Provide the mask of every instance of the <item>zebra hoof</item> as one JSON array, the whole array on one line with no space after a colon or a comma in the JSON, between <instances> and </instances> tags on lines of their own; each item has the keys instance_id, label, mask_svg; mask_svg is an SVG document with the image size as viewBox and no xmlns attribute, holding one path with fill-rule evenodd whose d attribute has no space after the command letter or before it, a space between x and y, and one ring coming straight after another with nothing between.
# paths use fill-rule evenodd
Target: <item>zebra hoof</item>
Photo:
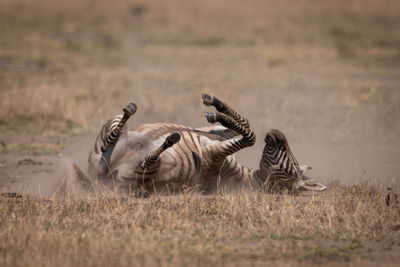
<instances>
[{"instance_id":1,"label":"zebra hoof","mask_svg":"<svg viewBox=\"0 0 400 267\"><path fill-rule=\"evenodd\" d=\"M203 100L203 104L207 106L212 106L214 102L214 100L213 96L209 95L210 94L203 93L202 96Z\"/></svg>"},{"instance_id":2,"label":"zebra hoof","mask_svg":"<svg viewBox=\"0 0 400 267\"><path fill-rule=\"evenodd\" d=\"M209 123L215 123L217 121L216 114L215 112L206 112L204 113L206 118Z\"/></svg>"},{"instance_id":3,"label":"zebra hoof","mask_svg":"<svg viewBox=\"0 0 400 267\"><path fill-rule=\"evenodd\" d=\"M167 146L171 146L175 144L180 141L181 137L181 135L179 133L175 132L173 133L166 138L166 142Z\"/></svg>"},{"instance_id":4,"label":"zebra hoof","mask_svg":"<svg viewBox=\"0 0 400 267\"><path fill-rule=\"evenodd\" d=\"M137 108L136 104L132 103L129 103L124 109L123 107L123 111L125 115L129 117L133 115L136 112Z\"/></svg>"}]
</instances>

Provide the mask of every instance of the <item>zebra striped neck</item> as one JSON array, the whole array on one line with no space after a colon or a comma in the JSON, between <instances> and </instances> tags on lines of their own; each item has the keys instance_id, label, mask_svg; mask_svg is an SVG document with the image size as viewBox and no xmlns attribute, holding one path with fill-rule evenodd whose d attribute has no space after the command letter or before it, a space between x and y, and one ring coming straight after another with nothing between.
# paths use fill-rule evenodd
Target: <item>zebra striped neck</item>
<instances>
[{"instance_id":1,"label":"zebra striped neck","mask_svg":"<svg viewBox=\"0 0 400 267\"><path fill-rule=\"evenodd\" d=\"M264 187L265 184L269 175L267 171L263 168L260 168L256 170L253 170L253 177L252 177L255 184L261 188Z\"/></svg>"}]
</instances>

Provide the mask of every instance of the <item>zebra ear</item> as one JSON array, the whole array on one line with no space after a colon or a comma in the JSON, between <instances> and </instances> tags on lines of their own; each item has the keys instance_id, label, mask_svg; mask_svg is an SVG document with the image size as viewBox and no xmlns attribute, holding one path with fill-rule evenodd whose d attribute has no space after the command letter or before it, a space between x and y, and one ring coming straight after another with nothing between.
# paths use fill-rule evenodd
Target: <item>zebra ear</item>
<instances>
[{"instance_id":1,"label":"zebra ear","mask_svg":"<svg viewBox=\"0 0 400 267\"><path fill-rule=\"evenodd\" d=\"M308 165L300 165L300 173L303 174L307 171L312 169L312 167Z\"/></svg>"}]
</instances>

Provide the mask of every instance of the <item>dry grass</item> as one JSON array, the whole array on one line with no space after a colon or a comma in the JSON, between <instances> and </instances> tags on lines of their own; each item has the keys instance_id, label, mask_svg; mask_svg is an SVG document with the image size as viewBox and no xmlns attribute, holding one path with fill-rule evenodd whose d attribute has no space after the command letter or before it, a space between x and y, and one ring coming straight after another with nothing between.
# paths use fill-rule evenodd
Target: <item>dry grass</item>
<instances>
[{"instance_id":1,"label":"dry grass","mask_svg":"<svg viewBox=\"0 0 400 267\"><path fill-rule=\"evenodd\" d=\"M125 103L132 101L138 105L138 111L130 122L130 126L152 122L172 122L195 127L207 125L201 113L206 109L201 105L200 94L205 91L218 96L249 118L258 137L257 150L246 149L243 164L256 168L262 145L262 136L271 128L278 128L287 135L295 153L302 163L313 165L317 175L332 175L325 170L335 169L335 179L338 172L348 175L359 175L348 160L361 154L369 157L360 161L356 168L368 168L373 176L392 175L398 152L400 131L399 48L400 6L396 0L374 1L342 1L326 2L306 0L298 1L200 1L113 1L97 0L69 1L64 3L47 0L26 1L22 0L2 0L0 6L0 143L16 149L33 136L62 136L85 132L95 134L107 118L120 112ZM355 152L332 151L339 147ZM14 139L25 134L25 139L18 142Z\"/></svg>"},{"instance_id":2,"label":"dry grass","mask_svg":"<svg viewBox=\"0 0 400 267\"><path fill-rule=\"evenodd\" d=\"M93 135L104 121L118 112L129 100L138 103L138 112L130 122L134 125L156 121L173 122L197 127L205 124L200 95L205 90L222 98L250 119L259 140L255 148L246 150L240 161L247 166L257 166L262 147L262 135L271 128L281 129L286 135L300 163L314 166L313 177L324 182L331 178L349 177L351 185L355 180L389 176L398 185L398 166L400 119L400 6L397 0L335 1L227 1L196 1L162 0L141 1L71 0L66 2L45 0L1 0L0 9L0 186L11 180L28 180L35 176L46 176L42 181L54 181L58 166L56 156L73 142L78 148L69 148L81 158L86 158L88 144L69 136L87 131ZM399 204L385 205L386 191L380 186L333 186L327 192L313 196L299 197L243 193L206 196L187 194L171 197L153 195L148 199L125 199L100 196L87 200L65 199L0 199L0 265L32 266L177 265L227 265L231 266L277 264L285 265L330 263L371 264L396 264L399 260ZM20 166L17 162L27 157L44 163L40 166Z\"/></svg>"},{"instance_id":3,"label":"dry grass","mask_svg":"<svg viewBox=\"0 0 400 267\"><path fill-rule=\"evenodd\" d=\"M388 206L385 202L386 193L377 187L357 186L347 187L333 185L330 191L313 196L296 197L285 195L274 195L245 193L208 196L185 194L178 196L153 196L147 199L113 198L96 197L86 201L24 198L16 200L0 199L0 265L5 266L55 266L151 266L155 265L202 266L211 264L237 266L285 262L289 264L300 263L349 263L372 262L379 260L382 264L398 261L400 256L399 230L400 224L400 208L399 203Z\"/></svg>"},{"instance_id":4,"label":"dry grass","mask_svg":"<svg viewBox=\"0 0 400 267\"><path fill-rule=\"evenodd\" d=\"M351 127L357 119L370 119L372 114L377 113L366 130L374 127L395 130L394 139L400 131L391 114L398 114L400 97L392 80L397 80L398 75L400 36L398 30L400 23L400 8L397 1L352 1L319 2L304 0L295 2L289 1L217 1L148 1L144 2L128 1L69 1L65 3L43 0L33 2L21 0L5 0L0 3L0 121L8 127L15 121L32 121L31 125L43 122L57 123L67 120L87 128L97 125L119 110L128 99L137 102L142 115L137 122L168 121L197 125L201 123L199 94L207 89L223 97L240 110L248 110L248 103L254 103L261 108L247 112L256 125L267 125L278 120L278 110L290 107L294 101L298 103L291 116L307 103L306 110L298 117L305 117L315 112L316 107L325 97L317 92L322 89L335 104L329 114L346 113L347 121L332 117L322 119L316 123L325 129L324 121L333 121L343 127ZM296 117L290 123L274 126L289 132L308 122ZM185 103L189 106L186 112L176 109L176 103ZM311 91L316 99L308 100Z\"/></svg>"}]
</instances>

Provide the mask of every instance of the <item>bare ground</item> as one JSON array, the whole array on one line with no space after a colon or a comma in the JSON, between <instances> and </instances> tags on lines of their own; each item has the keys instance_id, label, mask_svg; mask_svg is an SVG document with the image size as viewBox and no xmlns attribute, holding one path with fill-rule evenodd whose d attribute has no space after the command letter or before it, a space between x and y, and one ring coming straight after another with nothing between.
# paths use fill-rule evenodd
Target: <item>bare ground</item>
<instances>
[{"instance_id":1,"label":"bare ground","mask_svg":"<svg viewBox=\"0 0 400 267\"><path fill-rule=\"evenodd\" d=\"M5 1L0 2L0 185L2 192L19 192L25 196L21 199L1 198L0 245L0 265L53 265L61 262L66 265L210 265L276 264L283 265L395 265L399 260L399 208L395 198L400 180L399 154L400 150L400 34L400 5L395 1L337 1L330 3L310 1L245 1L198 2L164 1L117 1L111 6L108 1L71 1L55 5L49 0L31 1ZM300 163L313 166L312 176L330 185L330 191L310 198L306 196L285 200L263 195L264 205L248 195L154 197L146 200L128 199L116 204L102 196L95 200L82 201L51 199L63 178L69 177L70 164L74 162L85 168L87 154L102 123L130 101L137 103L139 109L130 123L171 122L197 127L206 125L199 94L204 91L219 96L249 118L258 138L256 146L237 154L244 166L257 167L263 145L262 136L271 128L281 129L287 136L293 151ZM388 187L391 187L389 207L386 202ZM275 206L267 212L265 202ZM245 202L250 211L239 208ZM181 213L177 213L183 203L187 204ZM215 212L210 214L210 205L215 205Z\"/></svg>"}]
</instances>

